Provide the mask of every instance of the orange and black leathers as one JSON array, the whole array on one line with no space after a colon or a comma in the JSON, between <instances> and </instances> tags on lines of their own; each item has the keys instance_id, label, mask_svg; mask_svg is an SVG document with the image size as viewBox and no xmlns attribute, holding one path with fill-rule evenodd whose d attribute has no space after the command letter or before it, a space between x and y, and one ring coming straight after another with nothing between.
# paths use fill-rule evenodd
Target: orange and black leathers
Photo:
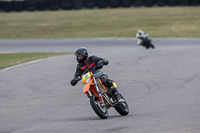
<instances>
[{"instance_id":1,"label":"orange and black leathers","mask_svg":"<svg viewBox=\"0 0 200 133\"><path fill-rule=\"evenodd\" d=\"M89 57L88 57L84 60L81 62L77 64L76 71L74 77L71 81L71 85L74 86L76 85L79 80L81 80L81 78L80 78L84 71L86 70L90 70L94 69L95 66L95 70L100 69L104 66L102 65L106 65L110 62L108 60L101 58L100 58L96 56L91 56ZM107 82L107 76L106 74L102 80L102 82ZM106 79L104 79L105 77Z\"/></svg>"}]
</instances>

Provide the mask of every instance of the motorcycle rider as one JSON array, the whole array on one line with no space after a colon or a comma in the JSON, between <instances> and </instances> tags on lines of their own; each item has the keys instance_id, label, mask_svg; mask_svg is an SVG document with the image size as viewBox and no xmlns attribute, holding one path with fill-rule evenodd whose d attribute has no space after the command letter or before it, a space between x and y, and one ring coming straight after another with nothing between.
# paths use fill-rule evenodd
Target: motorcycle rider
<instances>
[{"instance_id":1,"label":"motorcycle rider","mask_svg":"<svg viewBox=\"0 0 200 133\"><path fill-rule=\"evenodd\" d=\"M147 49L152 48L154 49L156 47L151 43L151 39L148 34L149 33L146 33L140 29L137 31L136 37L138 38L137 44L140 45L141 45L147 48Z\"/></svg>"},{"instance_id":2,"label":"motorcycle rider","mask_svg":"<svg viewBox=\"0 0 200 133\"><path fill-rule=\"evenodd\" d=\"M137 44L140 45L141 45L142 41L142 38L147 38L148 37L148 33L146 33L140 29L139 29L136 34L137 39L138 37Z\"/></svg>"},{"instance_id":3,"label":"motorcycle rider","mask_svg":"<svg viewBox=\"0 0 200 133\"><path fill-rule=\"evenodd\" d=\"M104 66L102 65L108 65L109 61L106 59L100 58L96 56L88 56L88 53L86 48L82 47L80 48L78 48L75 53L76 59L78 63L76 67L76 71L72 80L71 81L71 85L74 86L76 85L79 80L81 80L81 77L84 71L87 70L93 70L93 73L95 77L95 79L100 79L104 85L112 91L112 92L116 97L119 103L121 99L123 101L121 98L121 97L118 92L116 87L114 87L112 80L108 79L108 78L107 74L103 73L100 69Z\"/></svg>"}]
</instances>

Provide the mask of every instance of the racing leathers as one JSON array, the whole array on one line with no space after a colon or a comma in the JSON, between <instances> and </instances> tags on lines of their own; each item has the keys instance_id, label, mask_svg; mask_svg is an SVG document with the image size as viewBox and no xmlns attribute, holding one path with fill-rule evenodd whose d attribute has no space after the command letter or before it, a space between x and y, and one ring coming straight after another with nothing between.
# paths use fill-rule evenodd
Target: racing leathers
<instances>
[{"instance_id":1,"label":"racing leathers","mask_svg":"<svg viewBox=\"0 0 200 133\"><path fill-rule=\"evenodd\" d=\"M96 56L91 56L87 57L87 59L83 61L78 63L76 69L76 71L74 77L71 81L71 85L74 86L76 85L79 80L81 80L81 76L85 70L93 70L93 73L96 79L100 79L105 86L110 89L111 89L114 94L118 97L118 93L117 88L115 88L112 82L112 80L108 79L108 75L105 73L104 73L100 70L103 66L104 65L108 65L109 61L106 59L100 58Z\"/></svg>"},{"instance_id":2,"label":"racing leathers","mask_svg":"<svg viewBox=\"0 0 200 133\"><path fill-rule=\"evenodd\" d=\"M140 45L141 43L143 38L147 38L148 37L148 33L143 32L145 31L139 30L136 35L137 39L138 37L137 44Z\"/></svg>"}]
</instances>

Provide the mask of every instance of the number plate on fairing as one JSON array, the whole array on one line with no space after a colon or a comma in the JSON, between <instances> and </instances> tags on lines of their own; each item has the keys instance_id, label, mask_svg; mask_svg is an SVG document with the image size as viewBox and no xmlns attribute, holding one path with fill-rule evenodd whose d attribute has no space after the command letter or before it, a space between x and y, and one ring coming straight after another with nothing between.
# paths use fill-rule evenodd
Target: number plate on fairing
<instances>
[{"instance_id":1,"label":"number plate on fairing","mask_svg":"<svg viewBox=\"0 0 200 133\"><path fill-rule=\"evenodd\" d=\"M82 81L83 83L86 79L91 77L91 73L89 72L87 73L82 76Z\"/></svg>"}]
</instances>

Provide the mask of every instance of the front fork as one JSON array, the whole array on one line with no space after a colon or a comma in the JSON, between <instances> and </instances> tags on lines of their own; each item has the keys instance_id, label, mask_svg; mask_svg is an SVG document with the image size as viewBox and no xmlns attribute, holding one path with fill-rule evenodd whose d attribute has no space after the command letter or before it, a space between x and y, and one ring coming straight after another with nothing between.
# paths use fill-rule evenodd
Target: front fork
<instances>
[{"instance_id":1,"label":"front fork","mask_svg":"<svg viewBox=\"0 0 200 133\"><path fill-rule=\"evenodd\" d=\"M100 101L100 103L104 103L103 97L102 96L97 85L97 83L94 77L93 78L94 83L97 93L98 97Z\"/></svg>"}]
</instances>

